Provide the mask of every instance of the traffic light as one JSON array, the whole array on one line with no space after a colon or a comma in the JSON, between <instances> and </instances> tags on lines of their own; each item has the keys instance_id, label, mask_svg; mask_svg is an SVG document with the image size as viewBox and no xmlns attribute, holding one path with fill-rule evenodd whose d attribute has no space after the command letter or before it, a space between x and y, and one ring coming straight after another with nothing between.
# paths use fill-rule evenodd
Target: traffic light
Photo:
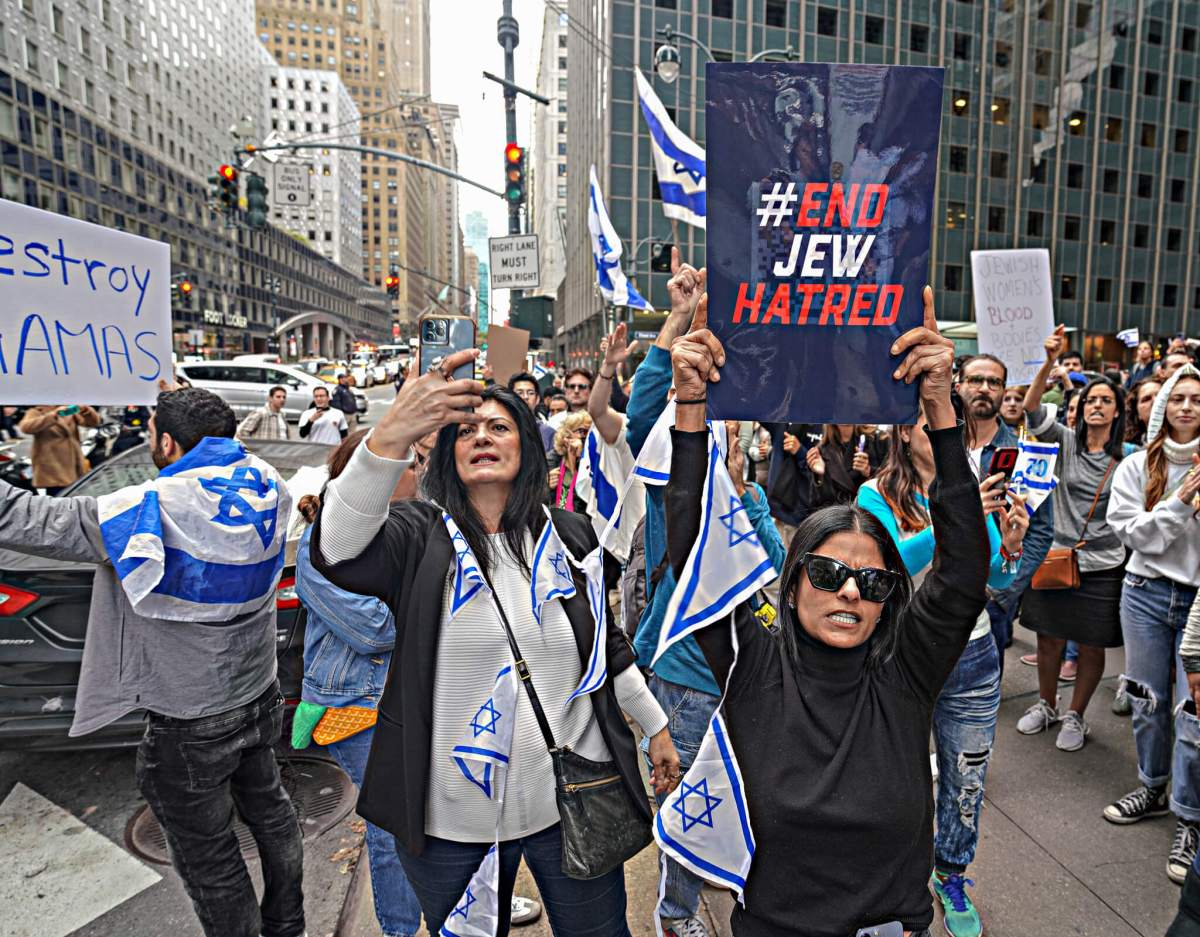
<instances>
[{"instance_id":1,"label":"traffic light","mask_svg":"<svg viewBox=\"0 0 1200 937\"><path fill-rule=\"evenodd\" d=\"M208 181L212 187L210 193L215 199L220 210L230 214L236 209L238 201L238 170L231 165L223 164L218 169L216 175L210 176Z\"/></svg>"},{"instance_id":2,"label":"traffic light","mask_svg":"<svg viewBox=\"0 0 1200 937\"><path fill-rule=\"evenodd\" d=\"M650 268L652 272L661 273L671 273L671 260L673 244L669 242L662 242L656 243L652 246L652 256L650 264Z\"/></svg>"},{"instance_id":3,"label":"traffic light","mask_svg":"<svg viewBox=\"0 0 1200 937\"><path fill-rule=\"evenodd\" d=\"M190 299L194 289L194 283L183 274L179 274L172 277L170 286L171 290L172 298L179 302L183 307L190 307Z\"/></svg>"},{"instance_id":4,"label":"traffic light","mask_svg":"<svg viewBox=\"0 0 1200 937\"><path fill-rule=\"evenodd\" d=\"M247 213L247 223L250 228L261 229L266 227L269 214L269 209L267 200L268 188L265 178L255 173L250 173L247 178L246 183Z\"/></svg>"},{"instance_id":5,"label":"traffic light","mask_svg":"<svg viewBox=\"0 0 1200 937\"><path fill-rule=\"evenodd\" d=\"M397 298L399 294L400 279L396 271L392 270L385 278L384 283L388 296L392 298Z\"/></svg>"},{"instance_id":6,"label":"traffic light","mask_svg":"<svg viewBox=\"0 0 1200 937\"><path fill-rule=\"evenodd\" d=\"M505 198L511 204L519 204L525 200L524 160L524 153L521 147L515 143L510 142L505 147Z\"/></svg>"}]
</instances>

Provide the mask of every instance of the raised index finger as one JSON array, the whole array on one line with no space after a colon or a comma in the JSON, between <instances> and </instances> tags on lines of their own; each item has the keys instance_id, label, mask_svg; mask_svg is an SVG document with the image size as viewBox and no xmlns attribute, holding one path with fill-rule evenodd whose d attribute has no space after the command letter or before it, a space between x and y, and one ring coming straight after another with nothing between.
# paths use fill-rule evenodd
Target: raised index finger
<instances>
[{"instance_id":1,"label":"raised index finger","mask_svg":"<svg viewBox=\"0 0 1200 937\"><path fill-rule=\"evenodd\" d=\"M922 291L923 309L923 327L940 336L937 324L933 292L931 286L926 285Z\"/></svg>"},{"instance_id":2,"label":"raised index finger","mask_svg":"<svg viewBox=\"0 0 1200 937\"><path fill-rule=\"evenodd\" d=\"M677 246L672 246L671 251L670 271L673 276L678 273L681 266L680 252Z\"/></svg>"},{"instance_id":3,"label":"raised index finger","mask_svg":"<svg viewBox=\"0 0 1200 937\"><path fill-rule=\"evenodd\" d=\"M702 330L707 328L707 318L708 296L705 292L701 297L695 311L689 331L694 332Z\"/></svg>"}]
</instances>

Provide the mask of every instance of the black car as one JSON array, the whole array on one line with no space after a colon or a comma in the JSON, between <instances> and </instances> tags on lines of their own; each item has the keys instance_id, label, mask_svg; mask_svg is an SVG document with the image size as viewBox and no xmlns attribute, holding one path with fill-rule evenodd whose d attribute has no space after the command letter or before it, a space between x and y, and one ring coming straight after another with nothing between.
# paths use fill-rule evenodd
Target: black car
<instances>
[{"instance_id":1,"label":"black car","mask_svg":"<svg viewBox=\"0 0 1200 937\"><path fill-rule=\"evenodd\" d=\"M144 712L134 712L87 736L69 739L89 611L94 565L45 559L0 549L0 749L83 749L137 744L144 729ZM303 670L304 610L296 595L294 581L294 541L289 541L286 562L277 591L277 644L279 681L290 711L298 701ZM64 497L75 495L97 496L146 481L157 474L148 446L143 444L109 459L62 493ZM249 441L246 446L289 479L303 466L323 467L331 448L305 442Z\"/></svg>"}]
</instances>

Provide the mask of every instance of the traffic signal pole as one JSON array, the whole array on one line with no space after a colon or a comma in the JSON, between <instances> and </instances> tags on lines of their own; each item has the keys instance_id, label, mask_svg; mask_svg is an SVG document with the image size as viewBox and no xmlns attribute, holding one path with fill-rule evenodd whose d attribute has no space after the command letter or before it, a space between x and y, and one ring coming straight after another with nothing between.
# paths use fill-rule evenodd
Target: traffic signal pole
<instances>
[{"instance_id":1,"label":"traffic signal pole","mask_svg":"<svg viewBox=\"0 0 1200 937\"><path fill-rule=\"evenodd\" d=\"M503 0L503 13L497 23L497 40L504 50L504 78L503 89L507 143L517 144L516 97L514 51L519 42L519 29L518 22L512 14L512 0ZM521 234L520 202L509 202L509 234Z\"/></svg>"}]
</instances>

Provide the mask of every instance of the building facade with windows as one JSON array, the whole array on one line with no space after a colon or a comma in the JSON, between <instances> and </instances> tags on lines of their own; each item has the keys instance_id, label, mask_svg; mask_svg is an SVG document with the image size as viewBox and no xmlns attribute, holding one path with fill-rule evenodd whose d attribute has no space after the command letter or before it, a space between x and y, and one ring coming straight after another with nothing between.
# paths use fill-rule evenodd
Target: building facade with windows
<instances>
[{"instance_id":1,"label":"building facade with windows","mask_svg":"<svg viewBox=\"0 0 1200 937\"><path fill-rule=\"evenodd\" d=\"M483 212L473 210L464 217L464 245L473 251L478 260L477 277L474 283L467 277L467 287L474 285L477 292L476 304L478 333L482 336L486 334L492 315L490 304L489 228L487 219Z\"/></svg>"},{"instance_id":2,"label":"building facade with windows","mask_svg":"<svg viewBox=\"0 0 1200 937\"><path fill-rule=\"evenodd\" d=\"M972 321L970 254L972 249L1044 247L1050 251L1057 319L1080 330L1089 363L1121 357L1112 333L1129 326L1160 337L1199 329L1200 261L1200 140L1200 4L1171 0L949 0L933 4L877 0L572 0L569 40L571 113L568 118L568 231L571 247L562 326L568 334L601 315L600 301L589 293L592 273L585 243L588 164L596 161L615 226L626 244L626 270L658 306L665 302L665 276L647 274L645 256L629 257L642 239L671 240L671 228L661 213L646 132L637 99L632 69L641 68L682 130L704 144L704 51L679 38L680 75L672 85L653 75L658 28L667 25L702 40L720 61L743 61L762 49L796 48L800 61L940 66L946 69L931 275L941 320ZM681 249L696 263L703 262L704 232L680 224Z\"/></svg>"},{"instance_id":3,"label":"building facade with windows","mask_svg":"<svg viewBox=\"0 0 1200 937\"><path fill-rule=\"evenodd\" d=\"M275 167L288 162L301 163L309 173L311 202L307 205L288 205L280 202L277 192L269 196L271 223L307 240L317 252L356 273L362 269L362 240L361 153L333 149L297 151L295 155L279 155ZM288 137L330 134L333 127L357 126L360 114L339 75L333 71L280 67L272 61L263 68L261 78L269 128ZM270 183L273 178L273 170L260 166Z\"/></svg>"},{"instance_id":4,"label":"building facade with windows","mask_svg":"<svg viewBox=\"0 0 1200 937\"><path fill-rule=\"evenodd\" d=\"M568 104L568 70L569 14L547 6L545 11L536 86L537 93L550 100L551 105L533 108L531 144L527 151L528 209L529 231L539 234L539 288L532 293L555 298L566 272L566 246L563 235L566 220L567 200L567 115L559 110Z\"/></svg>"}]
</instances>

